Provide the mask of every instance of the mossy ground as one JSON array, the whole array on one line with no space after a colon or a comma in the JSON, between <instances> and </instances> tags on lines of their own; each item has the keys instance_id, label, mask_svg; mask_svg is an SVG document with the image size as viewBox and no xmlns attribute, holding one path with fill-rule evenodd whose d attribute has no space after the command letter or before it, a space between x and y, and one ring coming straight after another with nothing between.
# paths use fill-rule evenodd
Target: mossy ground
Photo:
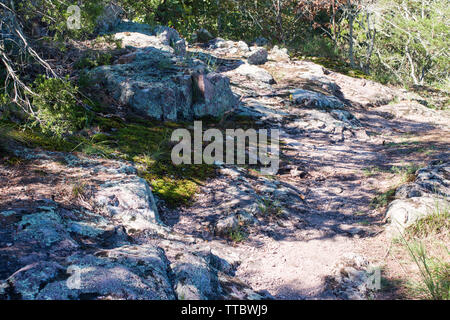
<instances>
[{"instance_id":1,"label":"mossy ground","mask_svg":"<svg viewBox=\"0 0 450 320\"><path fill-rule=\"evenodd\" d=\"M329 58L325 57L301 57L306 60L309 60L326 68L335 72L338 72L345 75L356 78L361 78L371 80L376 80L368 74L367 74L360 70L352 68L350 65L342 61Z\"/></svg>"},{"instance_id":2,"label":"mossy ground","mask_svg":"<svg viewBox=\"0 0 450 320\"><path fill-rule=\"evenodd\" d=\"M215 171L214 166L204 165L174 165L171 160L171 149L173 145L170 140L172 131L179 128L188 126L185 124L165 123L137 118L125 121L118 118L104 118L98 117L94 122L94 127L98 126L99 132L92 135L89 141L86 141L76 149L87 154L108 157L119 158L134 162L137 166L139 175L146 179L152 187L154 193L166 202L169 207L175 207L181 205L188 205L197 191L200 184L206 179L214 175Z\"/></svg>"},{"instance_id":3,"label":"mossy ground","mask_svg":"<svg viewBox=\"0 0 450 320\"><path fill-rule=\"evenodd\" d=\"M70 137L66 139L60 139L44 134L38 130L28 128L8 121L0 120L0 128L1 126L0 135L2 140L3 148L6 150L10 144L16 142L30 148L40 147L45 150L70 152L79 142L79 137Z\"/></svg>"},{"instance_id":4,"label":"mossy ground","mask_svg":"<svg viewBox=\"0 0 450 320\"><path fill-rule=\"evenodd\" d=\"M195 165L174 165L171 160L171 151L175 143L170 141L173 130L180 128L194 128L192 123L182 122L178 123L154 121L132 114L122 118L113 115L107 117L98 115L92 119L89 127L73 135L60 139L46 135L35 128L28 128L6 121L0 122L5 139L32 148L41 148L48 151L79 152L87 155L112 159L120 159L134 162L138 170L138 174L147 180L158 197L164 200L169 207L176 207L182 205L189 205L198 190L199 186L207 179L214 176L216 171L214 166L205 164ZM220 119L208 117L202 119L203 130L210 128L216 128L224 132L227 129L240 128L245 129L258 127L251 118L239 116L234 116L229 118L224 117ZM205 141L204 146L210 143Z\"/></svg>"},{"instance_id":5,"label":"mossy ground","mask_svg":"<svg viewBox=\"0 0 450 320\"><path fill-rule=\"evenodd\" d=\"M174 207L189 204L198 190L203 181L215 175L215 166L205 164L195 165L174 165L171 160L171 150L174 143L170 141L172 131L178 128L187 128L192 127L192 123L175 123L154 121L135 116L124 119L115 116L109 117L96 116L93 120L90 128L64 139L52 138L36 129L24 128L9 122L2 122L3 134L9 140L14 141L31 148L37 147L51 151L78 152L92 156L133 161L137 166L139 175L146 179L152 187L154 193L166 202L167 206ZM217 119L203 119L204 130L213 127L221 129L228 128L232 124L237 127L252 127L252 122L246 118L239 117L222 123Z\"/></svg>"},{"instance_id":6,"label":"mossy ground","mask_svg":"<svg viewBox=\"0 0 450 320\"><path fill-rule=\"evenodd\" d=\"M35 129L23 128L12 123L2 122L3 137L7 140L32 148L38 147L50 151L79 152L92 156L133 161L137 166L139 174L148 181L153 188L153 192L166 202L168 206L174 207L189 204L203 180L214 175L215 171L214 166L204 165L174 165L170 158L172 144L170 142L171 132L176 128L185 126L181 124L163 123L138 118L131 122L125 121L114 117L110 118L96 117L93 122L92 133L74 135L63 140L47 136Z\"/></svg>"}]
</instances>

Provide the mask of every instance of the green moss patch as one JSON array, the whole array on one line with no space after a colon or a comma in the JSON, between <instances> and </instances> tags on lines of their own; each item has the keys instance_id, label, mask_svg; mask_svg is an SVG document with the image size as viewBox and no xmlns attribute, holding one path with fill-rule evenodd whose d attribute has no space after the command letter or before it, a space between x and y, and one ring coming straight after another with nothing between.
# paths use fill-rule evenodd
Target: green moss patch
<instances>
[{"instance_id":1,"label":"green moss patch","mask_svg":"<svg viewBox=\"0 0 450 320\"><path fill-rule=\"evenodd\" d=\"M172 131L178 128L187 128L189 124L153 121L137 117L130 117L126 122L118 118L109 118L97 117L94 121L94 126L98 127L101 132L93 135L79 146L76 150L88 154L111 158L118 158L131 161L137 164L139 175L147 180L152 187L154 193L166 202L169 207L175 207L189 204L198 190L199 185L208 178L214 176L215 170L213 166L207 165L174 165L171 160L171 151L173 144L170 140Z\"/></svg>"},{"instance_id":2,"label":"green moss patch","mask_svg":"<svg viewBox=\"0 0 450 320\"><path fill-rule=\"evenodd\" d=\"M0 121L0 125L2 128L2 139L7 142L16 142L31 148L39 147L45 150L54 151L61 151L70 152L75 148L80 141L80 137L70 137L64 140L56 137L47 135L43 133L37 128L31 129L6 121Z\"/></svg>"},{"instance_id":3,"label":"green moss patch","mask_svg":"<svg viewBox=\"0 0 450 320\"><path fill-rule=\"evenodd\" d=\"M351 68L348 64L342 61L329 58L325 57L304 57L304 58L320 65L335 72L338 72L345 75L356 78L361 78L365 79L374 80L373 77L365 73L360 70Z\"/></svg>"},{"instance_id":4,"label":"green moss patch","mask_svg":"<svg viewBox=\"0 0 450 320\"><path fill-rule=\"evenodd\" d=\"M125 119L115 116L106 117L96 116L91 123L91 128L68 137L64 140L50 137L40 132L36 129L23 129L11 123L8 133L11 138L29 147L38 147L48 150L71 152L80 152L92 156L114 159L121 159L134 162L138 170L138 174L149 182L155 194L166 202L169 207L176 207L182 205L189 205L192 201L200 186L209 178L215 176L216 169L213 165L202 164L196 165L174 165L171 160L171 153L174 143L170 141L173 130L180 128L193 128L192 123L178 123L154 121L137 116L129 116ZM203 131L213 127L223 131L228 128L258 128L252 119L243 116L219 119L203 119ZM205 141L204 146L210 143Z\"/></svg>"},{"instance_id":5,"label":"green moss patch","mask_svg":"<svg viewBox=\"0 0 450 320\"><path fill-rule=\"evenodd\" d=\"M74 67L76 69L89 69L104 65L110 65L112 62L113 57L111 53L106 52L92 51L88 51L79 59L75 62Z\"/></svg>"}]
</instances>

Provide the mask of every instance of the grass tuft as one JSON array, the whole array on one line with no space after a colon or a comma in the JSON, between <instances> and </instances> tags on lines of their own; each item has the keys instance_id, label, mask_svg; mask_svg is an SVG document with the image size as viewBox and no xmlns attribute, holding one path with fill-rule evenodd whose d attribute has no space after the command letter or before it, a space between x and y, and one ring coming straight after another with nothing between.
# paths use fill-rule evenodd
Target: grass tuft
<instances>
[{"instance_id":1,"label":"grass tuft","mask_svg":"<svg viewBox=\"0 0 450 320\"><path fill-rule=\"evenodd\" d=\"M230 240L236 243L242 242L247 238L247 234L244 231L242 227L238 227L237 229L231 230L229 231L229 235L228 235Z\"/></svg>"},{"instance_id":2,"label":"grass tuft","mask_svg":"<svg viewBox=\"0 0 450 320\"><path fill-rule=\"evenodd\" d=\"M447 247L449 240L449 228L450 224L449 215L449 206L447 202L443 207L436 206L434 212L417 221L406 229L404 234L400 235L400 241L404 246L408 252L414 264L418 267L419 281L410 281L407 289L412 296L422 299L443 300L448 300L450 297L450 264L449 259L450 253ZM443 243L440 239L444 239Z\"/></svg>"},{"instance_id":3,"label":"grass tuft","mask_svg":"<svg viewBox=\"0 0 450 320\"><path fill-rule=\"evenodd\" d=\"M405 234L409 239L416 238L422 238L438 234L448 233L450 229L450 210L448 205L441 209L437 203L434 213L426 216L407 228Z\"/></svg>"}]
</instances>

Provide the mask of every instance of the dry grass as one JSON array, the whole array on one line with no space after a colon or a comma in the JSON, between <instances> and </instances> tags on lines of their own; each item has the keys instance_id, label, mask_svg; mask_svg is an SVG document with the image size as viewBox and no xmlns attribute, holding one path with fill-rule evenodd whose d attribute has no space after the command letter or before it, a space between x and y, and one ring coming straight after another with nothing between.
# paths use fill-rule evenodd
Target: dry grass
<instances>
[{"instance_id":1,"label":"dry grass","mask_svg":"<svg viewBox=\"0 0 450 320\"><path fill-rule=\"evenodd\" d=\"M437 205L433 213L419 220L414 224L407 228L405 232L401 237L399 243L402 247L410 256L410 263L415 264L416 274L411 277L406 287L408 293L412 298L440 300L448 300L450 296L450 252L448 248L448 243L450 243L449 229L450 223L449 205L447 202L446 205L441 207Z\"/></svg>"}]
</instances>

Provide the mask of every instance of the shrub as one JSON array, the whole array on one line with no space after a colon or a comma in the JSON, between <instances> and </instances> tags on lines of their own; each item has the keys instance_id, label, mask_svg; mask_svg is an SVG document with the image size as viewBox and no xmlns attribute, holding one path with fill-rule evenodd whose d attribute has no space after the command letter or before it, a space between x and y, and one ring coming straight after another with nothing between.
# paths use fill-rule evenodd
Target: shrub
<instances>
[{"instance_id":1,"label":"shrub","mask_svg":"<svg viewBox=\"0 0 450 320\"><path fill-rule=\"evenodd\" d=\"M55 135L60 138L69 133L70 134L77 130L82 128L86 123L88 119L88 114L79 104L76 97L77 91L77 87L75 87L69 82L68 78L64 79L48 78L44 76L40 75L35 80L32 87L36 95L31 96L33 105L36 111L35 114L34 124L38 124L43 132Z\"/></svg>"},{"instance_id":2,"label":"shrub","mask_svg":"<svg viewBox=\"0 0 450 320\"><path fill-rule=\"evenodd\" d=\"M337 49L331 39L328 38L321 35L313 35L300 40L295 42L294 46L302 55L307 56L311 56L328 58L333 59L338 59L339 55Z\"/></svg>"}]
</instances>

